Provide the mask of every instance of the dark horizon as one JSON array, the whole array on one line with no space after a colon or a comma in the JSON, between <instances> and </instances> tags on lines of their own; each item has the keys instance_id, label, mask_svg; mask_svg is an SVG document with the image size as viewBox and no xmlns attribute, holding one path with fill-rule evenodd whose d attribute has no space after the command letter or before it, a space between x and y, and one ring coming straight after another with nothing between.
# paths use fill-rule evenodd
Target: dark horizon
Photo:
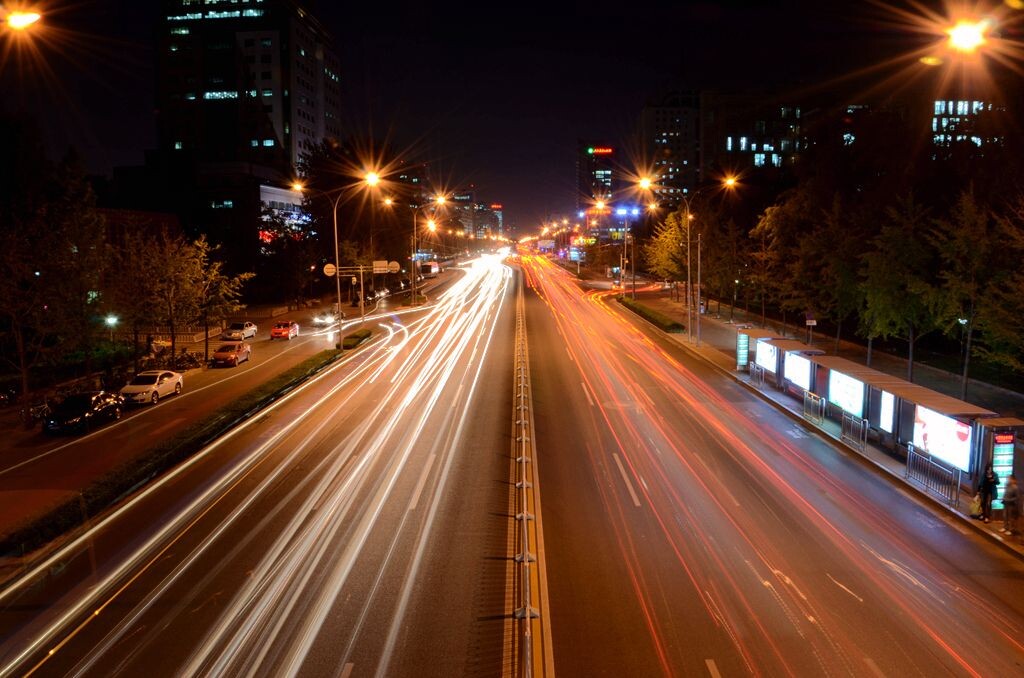
<instances>
[{"instance_id":1,"label":"dark horizon","mask_svg":"<svg viewBox=\"0 0 1024 678\"><path fill-rule=\"evenodd\" d=\"M884 56L913 48L920 38L884 25L896 16L873 3L788 1L657 3L638 12L620 3L600 2L581 10L575 6L518 11L505 17L468 4L448 3L442 12L418 5L401 12L371 3L343 9L321 1L313 10L334 37L343 68L345 122L351 136L374 136L429 161L442 188L475 186L481 201L503 203L508 221L525 230L547 216L569 213L574 195L574 164L577 139L601 140L624 146L632 135L644 101L667 89L752 89L794 93L825 88L839 76L879 62ZM115 166L142 164L144 150L156 147L154 38L160 9L146 3L100 2L52 8L49 23L63 28L62 35L41 51L61 46L47 58L52 72L45 87L20 90L21 105L37 114L53 155L74 145L93 174L109 174Z\"/></svg>"}]
</instances>

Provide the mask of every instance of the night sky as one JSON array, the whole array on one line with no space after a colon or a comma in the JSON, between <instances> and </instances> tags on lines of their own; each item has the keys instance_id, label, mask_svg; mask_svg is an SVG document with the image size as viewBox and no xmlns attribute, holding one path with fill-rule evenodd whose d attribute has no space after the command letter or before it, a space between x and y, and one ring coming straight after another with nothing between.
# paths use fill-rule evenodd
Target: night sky
<instances>
[{"instance_id":1,"label":"night sky","mask_svg":"<svg viewBox=\"0 0 1024 678\"><path fill-rule=\"evenodd\" d=\"M320 2L313 9L335 36L342 63L347 125L354 134L389 138L398 149L412 149L431 161L436 177L452 188L475 184L479 200L504 203L507 217L526 230L548 215L563 215L572 209L576 138L621 141L632 133L645 99L666 88L791 88L824 83L893 52L906 36L890 25L891 9L864 1L603 2L550 4L494 3L419 3L406 7L385 2ZM17 82L19 103L38 114L54 155L73 143L94 173L109 173L113 166L142 163L144 149L155 147L153 38L162 4L156 0L128 1L48 0L50 23L65 30L40 49L50 71L49 77L13 78L16 59L8 55L3 62L5 90Z\"/></svg>"}]
</instances>

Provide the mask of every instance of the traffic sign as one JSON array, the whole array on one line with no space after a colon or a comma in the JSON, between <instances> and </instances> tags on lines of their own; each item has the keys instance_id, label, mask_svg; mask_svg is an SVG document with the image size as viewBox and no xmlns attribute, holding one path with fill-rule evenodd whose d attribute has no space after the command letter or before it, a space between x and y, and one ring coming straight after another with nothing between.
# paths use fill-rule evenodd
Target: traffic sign
<instances>
[{"instance_id":1,"label":"traffic sign","mask_svg":"<svg viewBox=\"0 0 1024 678\"><path fill-rule=\"evenodd\" d=\"M387 269L389 273L398 273L400 270L400 264L396 261L392 261L388 263Z\"/></svg>"},{"instance_id":2,"label":"traffic sign","mask_svg":"<svg viewBox=\"0 0 1024 678\"><path fill-rule=\"evenodd\" d=\"M388 263L387 260L373 260L373 274L383 273L387 272Z\"/></svg>"},{"instance_id":3,"label":"traffic sign","mask_svg":"<svg viewBox=\"0 0 1024 678\"><path fill-rule=\"evenodd\" d=\"M357 279L356 276L352 276L351 279L351 284L354 285L357 283Z\"/></svg>"},{"instance_id":4,"label":"traffic sign","mask_svg":"<svg viewBox=\"0 0 1024 678\"><path fill-rule=\"evenodd\" d=\"M336 275L337 271L337 267L333 263L328 263L324 265L323 270L324 275L328 277L332 277Z\"/></svg>"}]
</instances>

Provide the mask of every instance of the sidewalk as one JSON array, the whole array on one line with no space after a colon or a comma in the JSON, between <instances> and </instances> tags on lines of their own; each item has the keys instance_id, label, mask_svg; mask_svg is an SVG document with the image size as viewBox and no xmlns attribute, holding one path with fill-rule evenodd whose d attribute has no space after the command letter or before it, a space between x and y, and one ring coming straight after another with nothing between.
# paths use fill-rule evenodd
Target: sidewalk
<instances>
[{"instance_id":1,"label":"sidewalk","mask_svg":"<svg viewBox=\"0 0 1024 678\"><path fill-rule=\"evenodd\" d=\"M994 519L987 524L969 517L968 507L971 497L963 492L957 507L951 507L905 477L906 463L887 450L868 444L862 450L846 443L841 438L840 423L826 419L821 425L804 418L802 401L768 386L760 388L751 381L748 373L735 370L735 324L728 323L728 316L717 318L710 314L701 316L701 343L697 345L696 326L690 338L686 333L665 335L680 345L730 376L804 426L814 427L895 481L916 492L919 496L981 534L995 541L1011 552L1024 559L1024 543L1019 532L1014 536L1006 536L998 532L1003 521ZM1024 395L972 380L968 401L993 410L1004 416L1020 416L1024 411ZM686 325L687 313L684 305L669 298L667 290L637 291L637 301ZM931 368L915 369L915 383L955 397L959 395L960 377ZM874 352L871 368L905 378L906 360ZM863 347L841 347L839 356L862 363L866 362ZM825 340L814 345L833 355L834 342ZM801 341L807 338L792 337Z\"/></svg>"}]
</instances>

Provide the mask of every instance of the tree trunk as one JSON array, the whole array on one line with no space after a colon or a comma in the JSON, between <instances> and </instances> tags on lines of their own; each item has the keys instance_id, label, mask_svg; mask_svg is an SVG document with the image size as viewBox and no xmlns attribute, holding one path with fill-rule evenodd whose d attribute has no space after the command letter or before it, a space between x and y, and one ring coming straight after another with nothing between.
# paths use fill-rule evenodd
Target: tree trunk
<instances>
[{"instance_id":1,"label":"tree trunk","mask_svg":"<svg viewBox=\"0 0 1024 678\"><path fill-rule=\"evenodd\" d=\"M915 336L914 328L912 325L908 330L908 346L907 377L907 381L913 383L914 352Z\"/></svg>"},{"instance_id":2,"label":"tree trunk","mask_svg":"<svg viewBox=\"0 0 1024 678\"><path fill-rule=\"evenodd\" d=\"M839 354L839 350L841 338L841 321L837 321L836 326L836 331L834 349L834 353L838 355Z\"/></svg>"},{"instance_id":3,"label":"tree trunk","mask_svg":"<svg viewBox=\"0 0 1024 678\"><path fill-rule=\"evenodd\" d=\"M870 367L872 360L873 340L873 336L869 336L867 341L867 345L866 366Z\"/></svg>"},{"instance_id":4,"label":"tree trunk","mask_svg":"<svg viewBox=\"0 0 1024 678\"><path fill-rule=\"evenodd\" d=\"M967 324L965 350L961 380L960 399L966 402L969 377L969 367L973 330L973 320Z\"/></svg>"},{"instance_id":5,"label":"tree trunk","mask_svg":"<svg viewBox=\"0 0 1024 678\"><path fill-rule=\"evenodd\" d=\"M132 356L133 372L138 373L138 361L139 353L138 349L139 337L139 328L137 323L133 323L132 330L132 335L133 339L132 346Z\"/></svg>"},{"instance_id":6,"label":"tree trunk","mask_svg":"<svg viewBox=\"0 0 1024 678\"><path fill-rule=\"evenodd\" d=\"M206 311L204 311L203 316L204 338L204 362L208 362L209 358L209 324L208 315Z\"/></svg>"}]
</instances>

